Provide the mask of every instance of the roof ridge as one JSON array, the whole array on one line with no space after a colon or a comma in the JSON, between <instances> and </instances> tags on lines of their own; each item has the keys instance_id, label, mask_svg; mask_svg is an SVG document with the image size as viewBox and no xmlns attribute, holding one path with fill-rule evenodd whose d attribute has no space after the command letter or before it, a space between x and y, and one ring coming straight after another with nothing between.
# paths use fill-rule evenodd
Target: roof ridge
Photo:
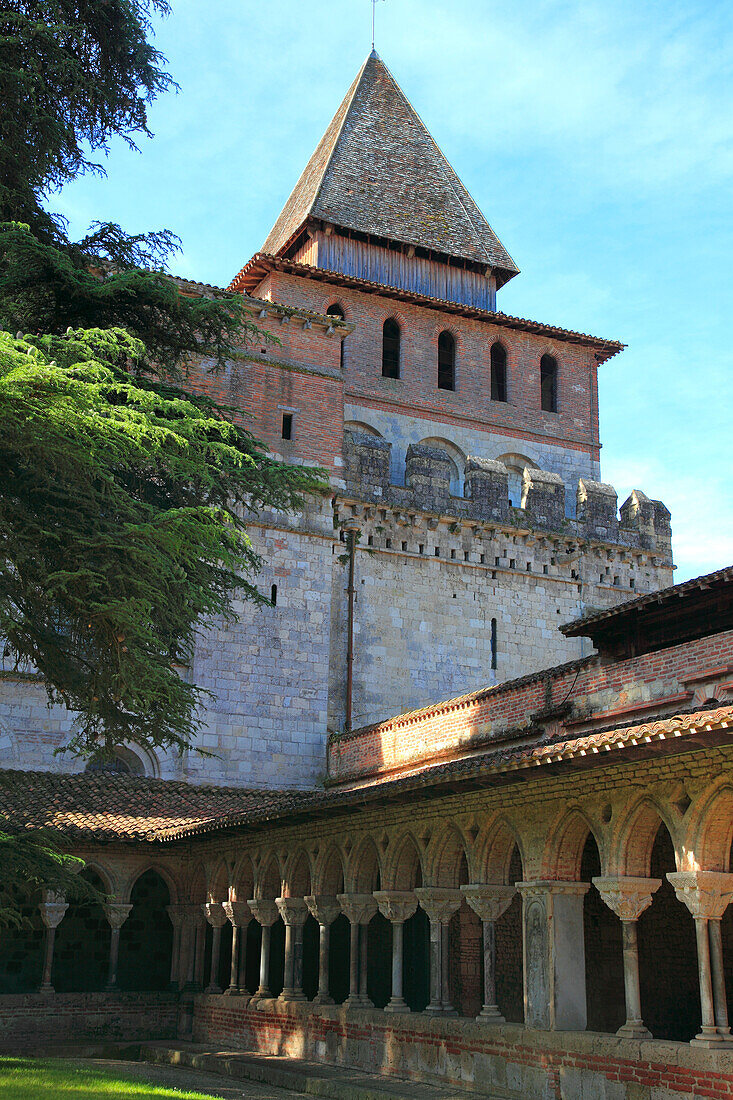
<instances>
[{"instance_id":1,"label":"roof ridge","mask_svg":"<svg viewBox=\"0 0 733 1100\"><path fill-rule=\"evenodd\" d=\"M380 60L375 50L371 52L366 58L340 106L339 111L343 108L343 116L331 144L331 149L320 176L320 181L312 199L311 207L315 207L321 194L326 175L332 160L348 116L350 108L361 82L367 66L373 55Z\"/></svg>"}]
</instances>

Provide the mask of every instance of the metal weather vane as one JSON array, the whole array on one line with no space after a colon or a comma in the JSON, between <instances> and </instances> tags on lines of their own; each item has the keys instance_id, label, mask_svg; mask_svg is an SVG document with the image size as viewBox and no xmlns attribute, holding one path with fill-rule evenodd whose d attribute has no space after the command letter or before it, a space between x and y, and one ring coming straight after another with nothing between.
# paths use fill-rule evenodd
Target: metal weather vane
<instances>
[{"instance_id":1,"label":"metal weather vane","mask_svg":"<svg viewBox=\"0 0 733 1100\"><path fill-rule=\"evenodd\" d=\"M371 0L372 6L372 51L375 47L375 24L376 4L381 0Z\"/></svg>"}]
</instances>

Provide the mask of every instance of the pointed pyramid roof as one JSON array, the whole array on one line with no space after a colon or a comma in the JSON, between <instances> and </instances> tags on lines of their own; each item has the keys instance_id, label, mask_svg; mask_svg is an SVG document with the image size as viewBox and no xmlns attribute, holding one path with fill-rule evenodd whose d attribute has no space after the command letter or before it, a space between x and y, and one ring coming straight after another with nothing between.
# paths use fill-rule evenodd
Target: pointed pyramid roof
<instances>
[{"instance_id":1,"label":"pointed pyramid roof","mask_svg":"<svg viewBox=\"0 0 733 1100\"><path fill-rule=\"evenodd\" d=\"M263 252L276 255L285 249L309 217L321 219L343 228L497 268L499 286L519 271L382 60L373 50L352 84L264 244Z\"/></svg>"}]
</instances>

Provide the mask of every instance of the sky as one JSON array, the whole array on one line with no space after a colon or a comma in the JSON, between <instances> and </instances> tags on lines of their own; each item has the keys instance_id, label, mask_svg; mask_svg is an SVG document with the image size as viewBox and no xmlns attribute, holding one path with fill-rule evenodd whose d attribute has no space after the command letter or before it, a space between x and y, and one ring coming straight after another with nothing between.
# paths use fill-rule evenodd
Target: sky
<instances>
[{"instance_id":1,"label":"sky","mask_svg":"<svg viewBox=\"0 0 733 1100\"><path fill-rule=\"evenodd\" d=\"M733 563L733 496L731 492L733 255L733 4L711 0L520 0L377 0L376 47L522 272L499 292L497 307L508 313L625 342L628 348L600 368L602 477L617 488L620 504L635 487L671 508L677 582ZM170 268L187 277L224 286L261 244L370 48L372 0L173 0L171 16L156 23L156 40L181 91L159 98L149 111L154 140L141 140L139 154L116 141L105 162L108 178L85 177L51 200L80 236L92 220L118 221L129 233L168 227L182 238L183 249Z\"/></svg>"}]
</instances>

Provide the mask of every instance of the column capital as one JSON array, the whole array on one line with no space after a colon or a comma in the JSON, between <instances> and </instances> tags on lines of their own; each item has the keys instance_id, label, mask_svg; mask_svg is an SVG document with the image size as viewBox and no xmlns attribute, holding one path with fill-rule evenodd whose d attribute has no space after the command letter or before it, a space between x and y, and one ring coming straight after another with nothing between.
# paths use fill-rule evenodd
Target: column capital
<instances>
[{"instance_id":1,"label":"column capital","mask_svg":"<svg viewBox=\"0 0 733 1100\"><path fill-rule=\"evenodd\" d=\"M510 905L517 892L516 887L512 885L490 884L471 884L460 887L467 903L481 920L493 922L497 921Z\"/></svg>"},{"instance_id":2,"label":"column capital","mask_svg":"<svg viewBox=\"0 0 733 1100\"><path fill-rule=\"evenodd\" d=\"M223 908L223 904L219 902L207 902L202 906L202 910L207 921L214 928L221 928L227 921L227 915Z\"/></svg>"},{"instance_id":3,"label":"column capital","mask_svg":"<svg viewBox=\"0 0 733 1100\"><path fill-rule=\"evenodd\" d=\"M447 888L433 887L420 887L414 891L420 905L432 923L437 922L441 924L447 924L460 907L463 897L460 890Z\"/></svg>"},{"instance_id":4,"label":"column capital","mask_svg":"<svg viewBox=\"0 0 733 1100\"><path fill-rule=\"evenodd\" d=\"M279 915L278 909L273 899L249 899L247 903L256 921L263 927L269 927L275 923Z\"/></svg>"},{"instance_id":5,"label":"column capital","mask_svg":"<svg viewBox=\"0 0 733 1100\"><path fill-rule=\"evenodd\" d=\"M378 908L376 900L372 894L338 894L337 898L342 911L352 925L365 925L369 923L376 913Z\"/></svg>"},{"instance_id":6,"label":"column capital","mask_svg":"<svg viewBox=\"0 0 733 1100\"><path fill-rule=\"evenodd\" d=\"M305 924L309 914L308 908L304 898L286 897L275 898L275 903L286 926L301 927Z\"/></svg>"},{"instance_id":7,"label":"column capital","mask_svg":"<svg viewBox=\"0 0 733 1100\"><path fill-rule=\"evenodd\" d=\"M308 910L318 923L320 925L330 926L337 918L341 912L341 906L336 896L322 895L311 895L304 898Z\"/></svg>"},{"instance_id":8,"label":"column capital","mask_svg":"<svg viewBox=\"0 0 733 1100\"><path fill-rule=\"evenodd\" d=\"M189 907L185 904L179 903L167 905L166 910L174 930L182 927L188 912Z\"/></svg>"},{"instance_id":9,"label":"column capital","mask_svg":"<svg viewBox=\"0 0 733 1100\"><path fill-rule=\"evenodd\" d=\"M413 891L378 891L373 894L382 915L392 923L403 923L413 915L417 908L417 897Z\"/></svg>"},{"instance_id":10,"label":"column capital","mask_svg":"<svg viewBox=\"0 0 733 1100\"><path fill-rule=\"evenodd\" d=\"M66 902L59 900L48 900L40 903L39 906L40 915L45 926L50 929L55 929L61 922L69 906ZM61 895L49 894L50 898L60 899Z\"/></svg>"},{"instance_id":11,"label":"column capital","mask_svg":"<svg viewBox=\"0 0 733 1100\"><path fill-rule=\"evenodd\" d=\"M109 902L104 904L103 908L108 921L112 929L120 929L127 919L133 907L132 904L127 904L115 902Z\"/></svg>"},{"instance_id":12,"label":"column capital","mask_svg":"<svg viewBox=\"0 0 733 1100\"><path fill-rule=\"evenodd\" d=\"M623 921L636 921L652 902L652 896L661 885L661 880L642 877L626 876L616 876L612 877L594 877L592 881L605 904Z\"/></svg>"},{"instance_id":13,"label":"column capital","mask_svg":"<svg viewBox=\"0 0 733 1100\"><path fill-rule=\"evenodd\" d=\"M667 873L666 877L674 888L677 898L686 905L694 918L720 919L733 897L733 874L708 871L689 871L683 872Z\"/></svg>"},{"instance_id":14,"label":"column capital","mask_svg":"<svg viewBox=\"0 0 733 1100\"><path fill-rule=\"evenodd\" d=\"M584 896L590 888L590 884L585 882L569 881L537 880L526 882L516 882L516 888L524 898L552 895L571 895Z\"/></svg>"},{"instance_id":15,"label":"column capital","mask_svg":"<svg viewBox=\"0 0 733 1100\"><path fill-rule=\"evenodd\" d=\"M242 928L247 926L252 917L249 904L245 901L231 902L228 901L221 904L226 917L232 925L238 928Z\"/></svg>"}]
</instances>

